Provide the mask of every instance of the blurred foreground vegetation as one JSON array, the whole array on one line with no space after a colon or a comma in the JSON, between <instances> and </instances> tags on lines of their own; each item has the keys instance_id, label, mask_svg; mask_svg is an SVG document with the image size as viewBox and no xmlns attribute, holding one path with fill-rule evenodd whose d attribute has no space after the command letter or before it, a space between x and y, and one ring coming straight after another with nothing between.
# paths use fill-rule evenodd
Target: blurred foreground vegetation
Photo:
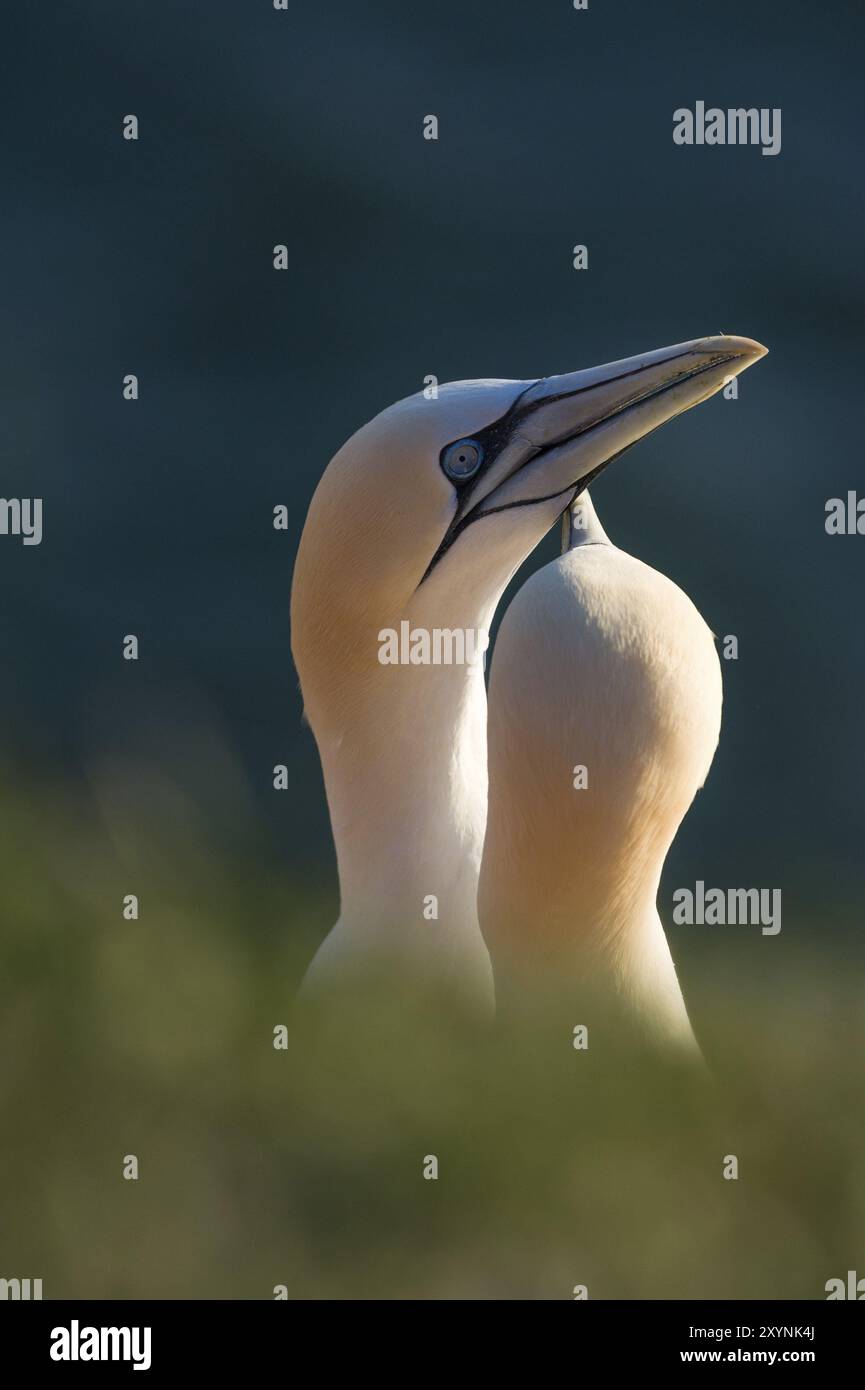
<instances>
[{"instance_id":1,"label":"blurred foreground vegetation","mask_svg":"<svg viewBox=\"0 0 865 1390\"><path fill-rule=\"evenodd\" d=\"M826 1279L865 1268L865 1151L862 1050L865 1002L862 975L825 956L772 957L772 971L714 970L692 1011L713 1070L710 1077L648 1054L575 1052L567 1034L553 1041L527 1019L509 1032L481 1032L438 999L422 1001L367 984L328 1012L298 1015L291 1002L297 982L333 911L322 895L257 863L252 841L218 852L180 795L139 774L133 796L127 779L102 775L94 781L91 814L53 788L26 794L7 777L3 813L0 1050L0 1275L44 1279L44 1297L270 1298L279 1283L295 1298L570 1298L575 1284L586 1284L591 1298L823 1298ZM122 898L140 894L141 920L123 921ZM433 1153L440 1163L437 1182L422 1179L423 1159ZM121 1177L126 1154L140 1159L138 1182ZM739 1156L739 1181L721 1177L727 1154ZM273 1049L273 1029L288 1024L288 1050ZM538 1020L557 1001L537 1000Z\"/></svg>"}]
</instances>

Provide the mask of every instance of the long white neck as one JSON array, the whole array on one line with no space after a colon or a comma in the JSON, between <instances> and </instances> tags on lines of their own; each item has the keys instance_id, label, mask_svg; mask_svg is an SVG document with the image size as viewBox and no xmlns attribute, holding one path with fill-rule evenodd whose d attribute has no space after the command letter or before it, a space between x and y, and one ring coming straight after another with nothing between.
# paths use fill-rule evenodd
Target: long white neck
<instances>
[{"instance_id":1,"label":"long white neck","mask_svg":"<svg viewBox=\"0 0 865 1390\"><path fill-rule=\"evenodd\" d=\"M617 879L604 883L575 880L569 906L562 905L568 916L568 933L571 944L569 966L574 979L587 981L593 991L602 992L607 1000L621 1005L638 1030L659 1043L677 1043L689 1050L697 1050L672 957L656 904L661 865L652 866L650 857L641 864L639 860L624 881Z\"/></svg>"},{"instance_id":2,"label":"long white neck","mask_svg":"<svg viewBox=\"0 0 865 1390\"><path fill-rule=\"evenodd\" d=\"M481 918L496 965L497 990L503 1011L521 1010L527 956L534 974L547 977L551 986L550 1015L562 1004L572 1024L595 1022L615 1029L619 1022L656 1042L680 1044L686 1050L697 1051L656 900L665 847L641 835L637 827L606 840L600 823L583 822L580 835L560 839L549 834L550 821L514 818L487 840L480 897ZM567 807L563 804L557 822L569 828Z\"/></svg>"},{"instance_id":3,"label":"long white neck","mask_svg":"<svg viewBox=\"0 0 865 1390\"><path fill-rule=\"evenodd\" d=\"M369 960L379 948L383 957L400 958L419 973L449 977L488 1008L492 1000L491 969L478 924L476 899L487 807L486 698L482 665L384 666L354 702L341 734L318 741L338 861L341 901L340 920L321 948L306 981L309 985L349 964L357 951Z\"/></svg>"}]
</instances>

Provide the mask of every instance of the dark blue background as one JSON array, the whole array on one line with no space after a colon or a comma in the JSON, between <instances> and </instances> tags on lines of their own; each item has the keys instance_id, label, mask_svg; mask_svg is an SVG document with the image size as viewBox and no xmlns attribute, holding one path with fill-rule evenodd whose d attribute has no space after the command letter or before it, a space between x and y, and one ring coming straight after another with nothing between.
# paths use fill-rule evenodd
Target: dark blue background
<instances>
[{"instance_id":1,"label":"dark blue background","mask_svg":"<svg viewBox=\"0 0 865 1390\"><path fill-rule=\"evenodd\" d=\"M44 543L37 549L0 537L3 648L2 745L12 776L60 778L87 799L93 764L108 756L145 761L182 788L219 847L242 838L265 862L336 884L316 749L304 726L289 649L288 600L296 542L314 485L336 447L374 412L421 387L423 377L533 376L570 370L721 330L760 338L772 354L743 378L737 403L716 399L659 432L603 477L593 495L612 538L682 584L716 632L739 635L740 660L725 664L725 728L712 776L672 853L668 882L783 887L788 929L853 943L863 907L862 539L824 534L825 499L862 487L862 6L853 4L594 0L585 14L559 3L297 4L279 13L265 0L197 4L80 0L7 14L2 83L2 494L44 497ZM783 149L774 159L753 148L676 148L672 110L695 103L783 108ZM142 638L137 666L119 659L125 632ZM273 763L290 765L292 791L271 791ZM121 118L131 111L141 120L137 144L121 139ZM589 245L589 273L571 269L573 243ZM272 531L274 504L290 507L290 533ZM122 377L139 374L141 400L122 401ZM272 246L288 244L291 270L274 273ZM440 117L438 143L421 138L426 113ZM531 564L555 552L551 537Z\"/></svg>"}]
</instances>

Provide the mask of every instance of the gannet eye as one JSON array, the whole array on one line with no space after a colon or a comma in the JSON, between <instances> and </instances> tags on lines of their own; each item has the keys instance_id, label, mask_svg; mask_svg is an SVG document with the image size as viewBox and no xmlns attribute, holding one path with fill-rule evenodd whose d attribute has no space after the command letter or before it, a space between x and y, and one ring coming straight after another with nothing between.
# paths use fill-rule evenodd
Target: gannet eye
<instances>
[{"instance_id":1,"label":"gannet eye","mask_svg":"<svg viewBox=\"0 0 865 1390\"><path fill-rule=\"evenodd\" d=\"M483 450L480 444L470 439L463 439L449 445L441 453L441 466L448 477L455 481L459 482L473 477L480 467L483 457Z\"/></svg>"}]
</instances>

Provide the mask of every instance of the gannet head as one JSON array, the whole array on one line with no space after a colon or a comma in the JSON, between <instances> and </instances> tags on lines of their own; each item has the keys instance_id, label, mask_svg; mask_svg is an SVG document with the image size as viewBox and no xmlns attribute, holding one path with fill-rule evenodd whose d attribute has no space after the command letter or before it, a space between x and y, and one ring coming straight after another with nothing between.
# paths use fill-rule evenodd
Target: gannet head
<instances>
[{"instance_id":1,"label":"gannet head","mask_svg":"<svg viewBox=\"0 0 865 1390\"><path fill-rule=\"evenodd\" d=\"M598 367L536 380L466 380L441 386L433 400L420 393L389 407L353 435L332 460L313 497L298 553L292 592L292 647L312 728L340 736L352 705L378 680L378 632L397 628L402 620L443 627L487 628L508 580L575 496L615 458L666 421L716 392L726 381L762 356L766 349L749 339L721 336L691 341Z\"/></svg>"}]
</instances>

